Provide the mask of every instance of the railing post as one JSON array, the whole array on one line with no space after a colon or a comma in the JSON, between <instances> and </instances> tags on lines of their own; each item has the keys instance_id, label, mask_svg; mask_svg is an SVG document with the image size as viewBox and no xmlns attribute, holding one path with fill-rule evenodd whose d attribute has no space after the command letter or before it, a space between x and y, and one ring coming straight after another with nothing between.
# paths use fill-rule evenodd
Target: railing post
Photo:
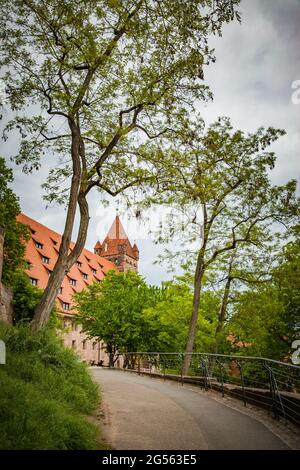
<instances>
[{"instance_id":1,"label":"railing post","mask_svg":"<svg viewBox=\"0 0 300 470\"><path fill-rule=\"evenodd\" d=\"M141 358L139 352L138 354L138 374L140 377L140 364Z\"/></svg>"},{"instance_id":2,"label":"railing post","mask_svg":"<svg viewBox=\"0 0 300 470\"><path fill-rule=\"evenodd\" d=\"M181 355L181 384L183 387L183 367L185 354L183 352Z\"/></svg>"},{"instance_id":3,"label":"railing post","mask_svg":"<svg viewBox=\"0 0 300 470\"><path fill-rule=\"evenodd\" d=\"M162 357L163 371L164 382L166 379L166 374L165 371L166 373L165 359L163 355Z\"/></svg>"},{"instance_id":4,"label":"railing post","mask_svg":"<svg viewBox=\"0 0 300 470\"><path fill-rule=\"evenodd\" d=\"M243 399L244 405L246 408L247 403L246 398L245 388L244 383L243 368L242 364L237 361L236 362L240 372L241 381L243 394Z\"/></svg>"},{"instance_id":5,"label":"railing post","mask_svg":"<svg viewBox=\"0 0 300 470\"><path fill-rule=\"evenodd\" d=\"M224 381L223 370L223 366L219 360L217 359L216 358L216 362L219 366L221 378L221 383L222 397L224 397Z\"/></svg>"},{"instance_id":6,"label":"railing post","mask_svg":"<svg viewBox=\"0 0 300 470\"><path fill-rule=\"evenodd\" d=\"M130 360L130 373L132 374L134 370L135 366L135 358L134 360L135 355L133 354L132 353Z\"/></svg>"},{"instance_id":7,"label":"railing post","mask_svg":"<svg viewBox=\"0 0 300 470\"><path fill-rule=\"evenodd\" d=\"M280 414L277 405L277 399L279 401L283 415L284 419L285 418L285 412L280 393L277 384L273 369L268 365L264 362L264 366L266 370L267 370L269 374L270 388L270 392L272 400L273 408L274 418L278 420L280 419Z\"/></svg>"},{"instance_id":8,"label":"railing post","mask_svg":"<svg viewBox=\"0 0 300 470\"><path fill-rule=\"evenodd\" d=\"M201 367L203 372L204 378L204 385L206 392L208 389L208 374L207 365L204 359L202 357L201 360Z\"/></svg>"}]
</instances>

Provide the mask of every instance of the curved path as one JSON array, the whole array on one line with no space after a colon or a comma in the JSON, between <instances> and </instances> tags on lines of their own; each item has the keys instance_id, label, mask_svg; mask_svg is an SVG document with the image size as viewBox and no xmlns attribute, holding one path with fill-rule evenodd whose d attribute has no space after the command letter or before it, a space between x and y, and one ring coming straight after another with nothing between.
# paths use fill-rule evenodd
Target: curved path
<instances>
[{"instance_id":1,"label":"curved path","mask_svg":"<svg viewBox=\"0 0 300 470\"><path fill-rule=\"evenodd\" d=\"M115 370L96 368L91 370L95 379L101 385L105 414L105 433L110 445L117 450L133 449L156 450L247 449L289 449L284 443L261 423L250 417L228 407L192 389L177 383L138 375L131 373Z\"/></svg>"}]
</instances>

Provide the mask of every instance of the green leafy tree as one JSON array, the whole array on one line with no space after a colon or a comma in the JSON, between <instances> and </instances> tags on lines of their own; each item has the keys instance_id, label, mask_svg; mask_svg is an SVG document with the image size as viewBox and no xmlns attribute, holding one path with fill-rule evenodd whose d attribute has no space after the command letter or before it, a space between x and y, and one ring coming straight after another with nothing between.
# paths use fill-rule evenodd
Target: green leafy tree
<instances>
[{"instance_id":1,"label":"green leafy tree","mask_svg":"<svg viewBox=\"0 0 300 470\"><path fill-rule=\"evenodd\" d=\"M269 357L279 360L289 358L292 352L291 347L294 340L299 338L300 324L300 278L299 274L300 266L300 249L299 224L292 228L293 239L287 242L277 257L277 266L272 268L270 279L264 283L238 293L234 304L233 313L226 327L226 332L234 334L237 338L250 344L247 350L252 354Z\"/></svg>"},{"instance_id":2,"label":"green leafy tree","mask_svg":"<svg viewBox=\"0 0 300 470\"><path fill-rule=\"evenodd\" d=\"M148 286L140 275L134 272L120 273L110 271L101 283L94 283L81 292L74 295L78 314L75 319L82 326L82 330L92 337L96 337L100 340L104 341L106 345L106 349L110 359L110 367L113 367L115 361L118 353L135 351L148 349L149 341L149 323L143 313L144 309L156 303L160 298L162 294L159 289Z\"/></svg>"},{"instance_id":3,"label":"green leafy tree","mask_svg":"<svg viewBox=\"0 0 300 470\"><path fill-rule=\"evenodd\" d=\"M162 299L153 306L148 308L144 312L149 326L150 340L149 338L150 347L149 351L168 352L182 352L185 346L193 300L193 293L191 287L182 280L177 279L164 284L164 294ZM197 334L195 340L195 350L198 352L207 352L211 350L213 343L213 333L215 326L216 312L219 300L212 292L205 292L203 296L201 314L198 318L198 325Z\"/></svg>"},{"instance_id":4,"label":"green leafy tree","mask_svg":"<svg viewBox=\"0 0 300 470\"><path fill-rule=\"evenodd\" d=\"M18 198L9 186L9 184L13 182L13 175L12 170L7 167L3 158L0 158L0 227L4 227L4 254L2 278L3 283L8 286L12 286L15 274L18 269L25 266L24 258L26 241L29 239L29 235L27 227L16 220L16 216L20 213L20 207Z\"/></svg>"},{"instance_id":5,"label":"green leafy tree","mask_svg":"<svg viewBox=\"0 0 300 470\"><path fill-rule=\"evenodd\" d=\"M273 234L265 228L259 233L259 229L257 226L257 238L255 244L248 243L238 244L235 249L226 252L216 260L206 274L206 283L209 289L218 290L220 298L218 310L218 319L215 334L215 340L214 353L218 353L220 344L224 345L224 341L226 338L225 326L233 311L233 307L240 295L241 291L250 290L269 283L272 278L272 273L276 265L280 249L280 243L285 233L283 234Z\"/></svg>"},{"instance_id":6,"label":"green leafy tree","mask_svg":"<svg viewBox=\"0 0 300 470\"><path fill-rule=\"evenodd\" d=\"M285 321L289 335L289 340L293 341L293 339L299 338L300 327L300 223L292 227L291 232L292 239L285 244L279 256L279 261L278 265L273 272L273 278L275 283L278 288L279 294L285 307Z\"/></svg>"},{"instance_id":7,"label":"green leafy tree","mask_svg":"<svg viewBox=\"0 0 300 470\"><path fill-rule=\"evenodd\" d=\"M43 294L42 289L32 285L27 275L24 271L18 270L14 274L11 286L13 293L13 319L15 324L22 322L28 322L32 320L36 306L37 306ZM49 326L57 328L61 326L56 316L56 310L54 306L51 311Z\"/></svg>"},{"instance_id":8,"label":"green leafy tree","mask_svg":"<svg viewBox=\"0 0 300 470\"><path fill-rule=\"evenodd\" d=\"M247 245L259 246L264 237L268 238L274 221L290 226L299 214L299 201L295 198L296 181L291 181L283 186L271 186L269 172L275 165L275 154L265 150L285 132L281 130L272 128L260 128L257 132L247 135L239 130L234 130L228 118L220 118L205 131L199 123L190 124L190 138L182 137L181 144L170 148L161 169L161 193L153 199L157 204L168 203L177 208L182 217L174 218L173 223L168 225L167 233L160 234L161 242L179 235L182 246L178 254L185 263L189 261L194 271L194 294L192 312L186 346L186 353L192 353L194 346L201 298L205 273L221 258L240 247L246 249ZM190 355L186 355L182 373L187 374L190 362ZM166 253L168 260L174 258L174 253Z\"/></svg>"},{"instance_id":9,"label":"green leafy tree","mask_svg":"<svg viewBox=\"0 0 300 470\"><path fill-rule=\"evenodd\" d=\"M240 18L236 10L239 0L195 0L189 3L184 0L161 1L153 0L101 0L75 1L1 0L1 65L5 66L5 75L7 100L16 116L6 126L4 137L15 127L20 131L21 145L15 160L28 172L40 168L42 156L57 157L46 183L49 201L66 202L67 212L58 259L37 309L32 326L33 330L41 329L48 321L50 311L64 275L76 261L85 244L89 220L88 193L94 188L113 196L145 182L155 184L157 172L153 154L159 161L164 138L169 139L184 127L189 115L195 114L195 105L211 96L207 87L203 85L203 68L215 58L207 40L213 34L220 34L223 24ZM68 252L77 208L79 208L80 222L74 249ZM148 150L147 141L157 142L153 152L153 145Z\"/></svg>"}]
</instances>

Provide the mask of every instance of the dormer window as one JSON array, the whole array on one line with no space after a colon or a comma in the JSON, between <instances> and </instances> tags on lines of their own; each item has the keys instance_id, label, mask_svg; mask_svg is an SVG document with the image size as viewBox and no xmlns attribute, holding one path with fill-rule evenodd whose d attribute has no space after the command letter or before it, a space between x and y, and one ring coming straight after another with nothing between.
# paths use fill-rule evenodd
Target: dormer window
<instances>
[{"instance_id":1,"label":"dormer window","mask_svg":"<svg viewBox=\"0 0 300 470\"><path fill-rule=\"evenodd\" d=\"M58 291L59 294L62 294L63 290L63 289L61 286Z\"/></svg>"},{"instance_id":2,"label":"dormer window","mask_svg":"<svg viewBox=\"0 0 300 470\"><path fill-rule=\"evenodd\" d=\"M70 284L70 285L75 286L76 286L77 282L75 279L71 279L69 280Z\"/></svg>"},{"instance_id":3,"label":"dormer window","mask_svg":"<svg viewBox=\"0 0 300 470\"><path fill-rule=\"evenodd\" d=\"M48 257L44 256L42 256L42 262L46 264L49 264L50 259Z\"/></svg>"},{"instance_id":4,"label":"dormer window","mask_svg":"<svg viewBox=\"0 0 300 470\"><path fill-rule=\"evenodd\" d=\"M96 269L92 268L92 272L95 276L97 273Z\"/></svg>"},{"instance_id":5,"label":"dormer window","mask_svg":"<svg viewBox=\"0 0 300 470\"><path fill-rule=\"evenodd\" d=\"M30 281L32 285L37 286L38 284L38 280L35 278L30 278Z\"/></svg>"},{"instance_id":6,"label":"dormer window","mask_svg":"<svg viewBox=\"0 0 300 470\"><path fill-rule=\"evenodd\" d=\"M82 263L79 261L76 262L77 266L81 268L82 267Z\"/></svg>"},{"instance_id":7,"label":"dormer window","mask_svg":"<svg viewBox=\"0 0 300 470\"><path fill-rule=\"evenodd\" d=\"M83 279L87 280L88 279L88 275L86 273L82 273Z\"/></svg>"},{"instance_id":8,"label":"dormer window","mask_svg":"<svg viewBox=\"0 0 300 470\"><path fill-rule=\"evenodd\" d=\"M43 249L43 244L39 242L36 241L35 244L36 248L41 249Z\"/></svg>"},{"instance_id":9,"label":"dormer window","mask_svg":"<svg viewBox=\"0 0 300 470\"><path fill-rule=\"evenodd\" d=\"M70 304L65 302L64 303L63 301L62 306L64 310L69 310L70 308Z\"/></svg>"}]
</instances>

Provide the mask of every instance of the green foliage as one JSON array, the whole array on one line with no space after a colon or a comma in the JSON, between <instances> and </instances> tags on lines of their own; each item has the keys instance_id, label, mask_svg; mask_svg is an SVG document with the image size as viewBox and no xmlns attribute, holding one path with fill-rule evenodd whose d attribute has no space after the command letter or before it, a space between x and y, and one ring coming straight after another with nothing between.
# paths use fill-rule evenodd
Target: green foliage
<instances>
[{"instance_id":1,"label":"green foliage","mask_svg":"<svg viewBox=\"0 0 300 470\"><path fill-rule=\"evenodd\" d=\"M190 287L181 280L165 283L161 289L148 286L138 274L131 272L122 274L111 271L101 283L95 283L82 292L75 295L79 314L76 319L86 333L97 337L106 343L108 352L158 351L171 352L180 351L184 349L193 297ZM212 340L214 311L217 307L218 299L212 294L208 292L204 296L201 314L199 318L199 330L195 347L197 351L207 351L211 349Z\"/></svg>"},{"instance_id":2,"label":"green foliage","mask_svg":"<svg viewBox=\"0 0 300 470\"><path fill-rule=\"evenodd\" d=\"M280 261L278 266L273 273L275 285L276 285L279 292L280 298L284 305L285 315L285 320L288 331L293 330L295 336L300 327L300 225L299 223L292 228L291 233L293 239L285 245L280 255Z\"/></svg>"},{"instance_id":3,"label":"green foliage","mask_svg":"<svg viewBox=\"0 0 300 470\"><path fill-rule=\"evenodd\" d=\"M2 279L3 283L9 286L12 285L15 273L17 269L24 266L25 242L28 240L29 236L27 227L16 220L16 217L20 212L19 200L12 190L9 185L13 180L12 170L7 167L3 158L0 158L0 227L5 228L4 253L4 261Z\"/></svg>"},{"instance_id":4,"label":"green foliage","mask_svg":"<svg viewBox=\"0 0 300 470\"><path fill-rule=\"evenodd\" d=\"M27 274L22 271L17 271L14 275L11 287L13 291L13 299L14 319L14 323L18 323L22 321L31 321L34 315L35 309L39 302L43 292L40 288L32 285ZM58 324L56 320L56 312L54 307L51 312L50 321L50 326L54 326L54 324Z\"/></svg>"},{"instance_id":5,"label":"green foliage","mask_svg":"<svg viewBox=\"0 0 300 470\"><path fill-rule=\"evenodd\" d=\"M128 185L141 183L144 177L152 177L141 161L150 161L145 141L157 137L172 136L187 119L188 112L195 112L197 101L211 99L211 93L203 82L203 67L216 59L208 43L213 34L221 35L222 25L241 18L236 10L239 0L219 0L217 9L210 0L196 0L188 3L184 0L175 0L159 3L154 0L127 1L91 0L77 3L66 0L41 2L36 0L26 2L1 0L2 22L1 65L5 66L5 77L7 101L16 115L5 127L4 139L13 128L19 130L21 141L20 150L15 159L28 172L40 168L42 155L52 153L60 158L60 165L54 166L45 185L49 201L65 202L73 169L69 159L72 138L76 135L73 152L80 141L82 163L85 189L97 186L103 192L115 192ZM38 109L36 115L28 115L28 104L34 104ZM157 141L156 150L160 148L161 142Z\"/></svg>"},{"instance_id":6,"label":"green foliage","mask_svg":"<svg viewBox=\"0 0 300 470\"><path fill-rule=\"evenodd\" d=\"M233 128L229 118L222 117L205 129L203 123L189 123L189 131L194 139L186 143L184 135L181 139L181 147L171 147L160 169L163 190L150 201L159 204L169 204L174 210L173 220L158 234L158 241L165 242L176 236L181 240L181 246L177 253L167 253L168 261L180 260L186 263L187 259L192 261L192 267L196 265L199 244L205 248L202 256L205 270L222 256L240 246L256 245L259 249L263 240L268 240L271 228L275 221L289 226L294 224L295 217L299 216L299 200L296 196L296 181L292 180L282 186L272 186L270 179L270 169L274 168L276 158L273 152L267 150L270 145L286 133L282 129L260 128L255 132L247 134ZM197 242L197 249L189 248Z\"/></svg>"},{"instance_id":7,"label":"green foliage","mask_svg":"<svg viewBox=\"0 0 300 470\"><path fill-rule=\"evenodd\" d=\"M42 290L37 287L32 285L27 275L24 272L20 271L15 274L12 287L13 291L14 322L17 323L24 320L31 320L34 314L34 310L38 303L40 299L42 294Z\"/></svg>"},{"instance_id":8,"label":"green foliage","mask_svg":"<svg viewBox=\"0 0 300 470\"><path fill-rule=\"evenodd\" d=\"M233 128L229 118L222 117L205 129L203 122L189 122L188 127L190 136L188 140L185 132L179 140L181 145L170 146L161 168L162 190L146 201L145 205L153 203L170 205L174 211L172 221L159 231L157 240L164 243L177 236L181 242L176 255L168 250L160 259L167 259L170 266L179 259L193 272L195 293L187 344L187 352L191 352L194 341L198 313L201 309L202 296L205 285L211 275L210 283L218 288L222 298L220 309L217 313L219 321L216 331L216 348L225 321L233 287L239 289L243 284L260 282L268 277L268 263L272 264L276 252L270 252L270 247L273 242L275 224L287 228L299 220L300 208L299 199L296 195L296 181L292 180L281 186L272 186L269 173L274 167L276 159L274 152L268 151L268 147L285 133L284 129L260 128L255 132L247 134Z\"/></svg>"},{"instance_id":9,"label":"green foliage","mask_svg":"<svg viewBox=\"0 0 300 470\"><path fill-rule=\"evenodd\" d=\"M153 306L145 310L145 314L151 336L149 339L150 343L150 351L175 352L184 351L188 329L193 300L193 295L189 286L183 282L169 282L164 285L164 298ZM198 320L198 327L194 350L198 352L208 352L212 349L215 317L218 300L211 292L205 292L203 296L203 300L200 313Z\"/></svg>"},{"instance_id":10,"label":"green foliage","mask_svg":"<svg viewBox=\"0 0 300 470\"><path fill-rule=\"evenodd\" d=\"M148 339L146 319L143 315L143 310L157 302L161 295L160 289L147 286L144 280L141 276L134 272L120 273L110 271L101 283L95 283L89 286L83 291L74 295L77 310L76 321L82 325L82 329L89 335L97 337L105 342L107 346L107 351L114 354L118 350L119 352L126 351L135 351L146 348L148 344Z\"/></svg>"},{"instance_id":11,"label":"green foliage","mask_svg":"<svg viewBox=\"0 0 300 470\"><path fill-rule=\"evenodd\" d=\"M269 281L246 290L237 295L232 316L227 326L226 330L233 333L239 339L252 344L242 352L260 356L264 356L276 359L283 359L290 355L292 342L299 337L300 315L300 275L300 261L299 224L292 229L294 236L293 241L288 241L281 251L278 261L278 265L270 273L271 277Z\"/></svg>"},{"instance_id":12,"label":"green foliage","mask_svg":"<svg viewBox=\"0 0 300 470\"><path fill-rule=\"evenodd\" d=\"M0 373L0 420L1 424L0 449L58 449L65 450L94 449L99 447L97 440L97 429L87 421L83 415L92 413L99 399L97 387L92 380L85 365L79 361L72 351L64 348L54 331L45 330L40 334L31 335L28 326L10 327L0 322L0 338L5 341L7 350L6 366L1 366Z\"/></svg>"},{"instance_id":13,"label":"green foliage","mask_svg":"<svg viewBox=\"0 0 300 470\"><path fill-rule=\"evenodd\" d=\"M223 25L235 20L240 21L240 16L236 9L240 0L218 0L217 8L211 0L176 0L161 2L154 0L90 0L85 2L24 0L0 0L1 57L0 64L5 70L3 79L6 84L7 103L14 115L4 128L3 138L7 139L10 132L15 129L20 133L20 148L14 159L27 173L39 169L44 155L51 156L52 168L44 185L47 200L69 205L57 266L64 267L54 271L33 322L33 328L40 329L48 320L55 285L61 283L63 270L68 271L83 250L89 222L88 193L96 187L103 196L107 194L114 196L132 188L142 191L157 184L160 162L164 161L163 148L168 148L168 140L184 132L190 115L196 116L198 102L209 100L212 96L207 86L203 84L205 66L216 59L208 43L213 34L221 35ZM67 242L73 230L77 204L79 206L80 224L74 249L68 254Z\"/></svg>"}]
</instances>

